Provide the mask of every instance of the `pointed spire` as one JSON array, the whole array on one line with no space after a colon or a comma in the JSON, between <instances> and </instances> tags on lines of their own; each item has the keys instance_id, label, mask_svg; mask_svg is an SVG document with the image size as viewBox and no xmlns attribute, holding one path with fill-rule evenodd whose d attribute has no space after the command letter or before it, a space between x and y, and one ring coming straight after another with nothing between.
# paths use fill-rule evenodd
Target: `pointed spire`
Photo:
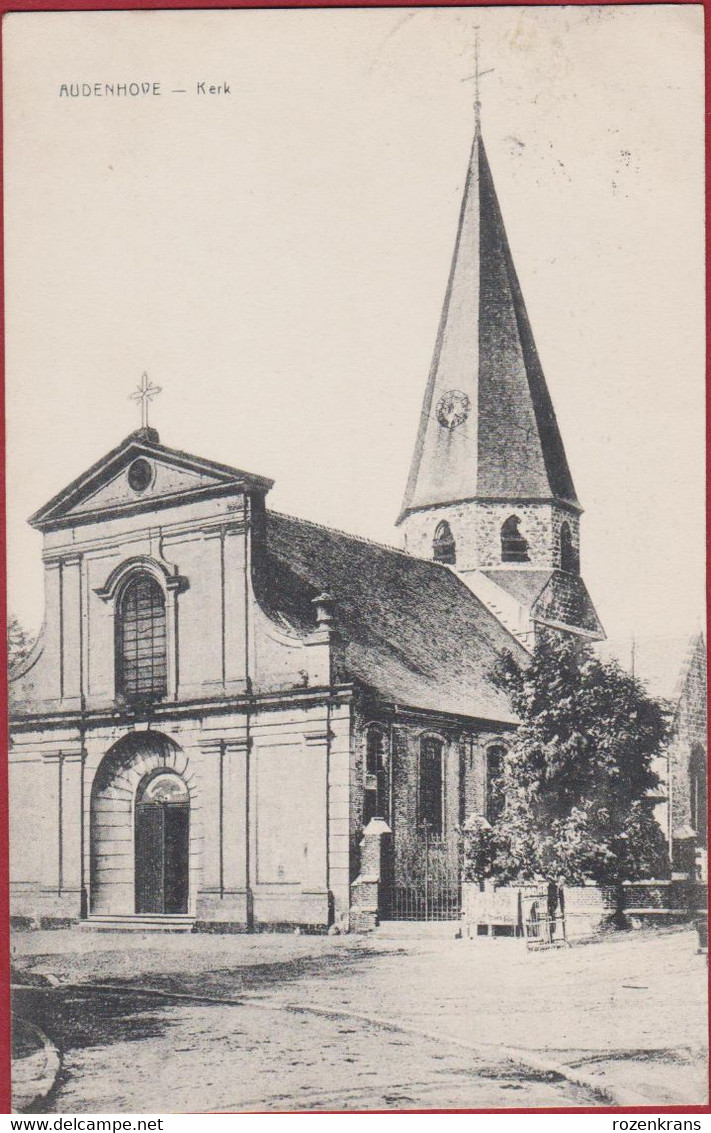
<instances>
[{"instance_id":1,"label":"pointed spire","mask_svg":"<svg viewBox=\"0 0 711 1133\"><path fill-rule=\"evenodd\" d=\"M481 134L479 84L481 76L477 38L475 68L475 131L444 305L423 404L416 445L400 519L413 510L474 499L499 499L517 501L551 499L579 507L565 452L517 278Z\"/></svg>"}]
</instances>

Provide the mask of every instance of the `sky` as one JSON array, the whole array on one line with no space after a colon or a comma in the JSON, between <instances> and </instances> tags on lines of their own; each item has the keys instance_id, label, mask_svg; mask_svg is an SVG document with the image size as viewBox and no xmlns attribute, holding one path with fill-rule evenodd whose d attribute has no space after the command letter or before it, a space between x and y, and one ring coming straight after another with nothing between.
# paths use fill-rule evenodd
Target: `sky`
<instances>
[{"instance_id":1,"label":"sky","mask_svg":"<svg viewBox=\"0 0 711 1133\"><path fill-rule=\"evenodd\" d=\"M700 4L591 7L56 13L13 13L4 20L8 605L33 632L44 616L40 535L27 526L27 517L141 423L130 395L145 370L162 389L150 412L164 444L271 477L273 508L393 544L452 253L474 121L472 76L475 27L480 28L484 138L509 240L584 515L581 562L589 591L610 637L684 634L702 624L705 569L704 482L703 16ZM160 96L66 98L63 83L160 83ZM199 93L202 84L228 84L230 93Z\"/></svg>"}]
</instances>

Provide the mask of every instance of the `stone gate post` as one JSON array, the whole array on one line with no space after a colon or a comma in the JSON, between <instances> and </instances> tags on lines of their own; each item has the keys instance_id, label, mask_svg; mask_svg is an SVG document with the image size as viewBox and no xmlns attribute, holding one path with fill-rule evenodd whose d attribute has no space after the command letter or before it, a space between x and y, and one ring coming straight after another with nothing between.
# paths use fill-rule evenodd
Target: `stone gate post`
<instances>
[{"instance_id":1,"label":"stone gate post","mask_svg":"<svg viewBox=\"0 0 711 1133\"><path fill-rule=\"evenodd\" d=\"M351 883L351 901L350 924L351 931L362 932L372 931L380 922L385 894L389 883L392 865L392 831L383 819L375 817L365 827L360 845L361 851L361 870L359 876Z\"/></svg>"}]
</instances>

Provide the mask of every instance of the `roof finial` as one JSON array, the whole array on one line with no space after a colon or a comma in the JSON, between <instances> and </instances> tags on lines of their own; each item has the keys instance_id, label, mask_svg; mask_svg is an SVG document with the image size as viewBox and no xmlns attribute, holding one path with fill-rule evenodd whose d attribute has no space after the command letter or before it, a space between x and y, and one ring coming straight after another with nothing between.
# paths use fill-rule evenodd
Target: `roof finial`
<instances>
[{"instance_id":1,"label":"roof finial","mask_svg":"<svg viewBox=\"0 0 711 1133\"><path fill-rule=\"evenodd\" d=\"M480 69L479 48L480 41L479 32L479 26L475 26L474 54L474 59L475 67L474 74L466 77L460 81L474 81L474 96L475 128L477 133L480 133L481 120L480 80L485 75L490 73L495 69L491 68L483 71Z\"/></svg>"},{"instance_id":2,"label":"roof finial","mask_svg":"<svg viewBox=\"0 0 711 1133\"><path fill-rule=\"evenodd\" d=\"M478 24L475 28L475 42L474 46L475 60L474 82L475 92L474 102L475 120L476 131L480 131L481 121L480 80L479 48L480 36L480 30Z\"/></svg>"}]
</instances>

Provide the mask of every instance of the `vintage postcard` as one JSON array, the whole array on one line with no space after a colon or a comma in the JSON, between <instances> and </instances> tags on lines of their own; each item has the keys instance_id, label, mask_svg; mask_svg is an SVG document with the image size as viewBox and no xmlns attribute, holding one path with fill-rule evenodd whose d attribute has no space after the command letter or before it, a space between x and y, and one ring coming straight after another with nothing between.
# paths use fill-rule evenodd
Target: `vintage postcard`
<instances>
[{"instance_id":1,"label":"vintage postcard","mask_svg":"<svg viewBox=\"0 0 711 1133\"><path fill-rule=\"evenodd\" d=\"M10 723L9 780L14 1110L49 1114L584 1109L707 1106L707 774L704 474L704 14L701 4L13 12L5 15L3 56Z\"/></svg>"}]
</instances>

